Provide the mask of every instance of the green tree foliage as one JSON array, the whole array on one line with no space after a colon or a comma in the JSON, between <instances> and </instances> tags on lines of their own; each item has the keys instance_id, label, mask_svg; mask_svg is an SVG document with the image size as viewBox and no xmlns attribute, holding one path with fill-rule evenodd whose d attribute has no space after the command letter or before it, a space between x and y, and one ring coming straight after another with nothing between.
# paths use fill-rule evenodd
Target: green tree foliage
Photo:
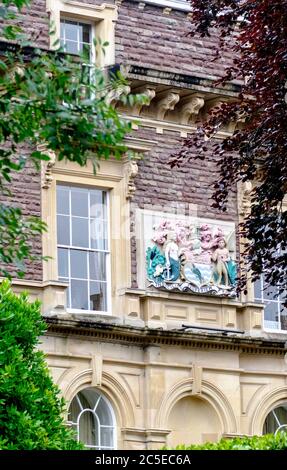
<instances>
[{"instance_id":1,"label":"green tree foliage","mask_svg":"<svg viewBox=\"0 0 287 470\"><path fill-rule=\"evenodd\" d=\"M63 420L64 402L59 396L59 389L53 384L42 352L36 350L38 343L38 337L44 333L46 326L41 317L39 301L30 304L25 293L18 296L11 291L9 281L4 281L0 287L0 450L68 450L81 449L82 445L75 442L72 430L67 428Z\"/></svg>"},{"instance_id":2,"label":"green tree foliage","mask_svg":"<svg viewBox=\"0 0 287 470\"><path fill-rule=\"evenodd\" d=\"M176 450L243 450L287 450L287 434L283 432L280 432L276 435L269 435L248 437L228 439L222 439L217 443L206 443L202 445L189 445L191 446L180 445L176 447Z\"/></svg>"},{"instance_id":3,"label":"green tree foliage","mask_svg":"<svg viewBox=\"0 0 287 470\"><path fill-rule=\"evenodd\" d=\"M42 161L50 161L49 151L55 152L58 159L75 162L84 167L90 159L96 171L99 160L108 158L112 155L119 159L127 150L123 139L131 129L131 123L121 118L110 104L113 95L121 96L121 90L126 88L124 79L117 74L113 79L108 78L108 73L100 69L86 64L86 58L64 54L62 50L50 51L37 48L23 33L18 25L20 17L19 9L24 6L29 6L29 0L3 1L0 10L0 25L6 44L0 58L0 199L8 201L11 194L11 181L13 173L21 171L28 165L34 164L38 170ZM24 276L23 261L32 257L30 241L45 229L44 224L36 217L25 218L20 209L12 205L9 210L2 202L0 206L0 265L15 262L19 276ZM145 99L139 95L123 95L122 99L126 102L132 104ZM38 151L40 144L46 145L47 151ZM0 267L0 274L7 274L6 270Z\"/></svg>"},{"instance_id":4,"label":"green tree foliage","mask_svg":"<svg viewBox=\"0 0 287 470\"><path fill-rule=\"evenodd\" d=\"M287 190L287 134L286 130L287 100L286 88L287 84L287 0L189 0L192 10L191 35L207 36L217 34L219 38L218 45L214 45L214 59L222 67L224 54L233 55L232 65L225 70L225 75L221 83L235 81L241 83L241 90L235 102L226 102L211 110L205 122L199 125L196 132L185 140L184 145L174 157L173 164L177 165L197 158L204 160L207 153L207 148L211 149L219 171L214 182L213 207L226 212L228 197L238 183L252 183L253 188L249 195L251 206L241 227L242 240L246 240L242 261L239 288L245 291L248 278L256 281L263 272L266 284L277 287L287 307L287 236L287 213L284 203ZM220 129L224 129L231 121L240 123L233 133L220 140L214 138Z\"/></svg>"}]
</instances>

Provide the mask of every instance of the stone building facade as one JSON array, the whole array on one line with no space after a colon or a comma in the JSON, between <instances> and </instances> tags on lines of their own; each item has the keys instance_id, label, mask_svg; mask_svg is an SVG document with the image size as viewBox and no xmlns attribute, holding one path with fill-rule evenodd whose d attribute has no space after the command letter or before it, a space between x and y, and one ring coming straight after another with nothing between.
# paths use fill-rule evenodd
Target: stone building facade
<instances>
[{"instance_id":1,"label":"stone building facade","mask_svg":"<svg viewBox=\"0 0 287 470\"><path fill-rule=\"evenodd\" d=\"M30 265L24 281L14 280L15 291L29 288L31 298L41 298L48 329L41 345L46 354L50 369L69 406L67 420L77 431L80 438L91 448L146 449L217 440L221 437L261 434L275 431L287 422L286 312L280 310L280 300L271 300L264 309L265 294L261 292L262 285L248 286L248 293L238 298L234 296L233 274L240 255L240 241L236 235L236 228L248 208L248 186L235 188L230 198L227 212L222 214L211 208L212 183L216 177L216 160L210 151L203 165L200 160L172 170L168 163L170 155L213 106L236 96L239 84L230 84L214 89L213 84L232 60L226 53L217 64L211 61L216 38L187 37L191 16L188 4L183 0L119 0L113 1L35 0L24 17L26 31L38 33L39 45L49 47L48 20L53 22L56 35L73 51L97 36L109 43L105 55L95 51L94 59L101 67L119 65L128 78L131 93L145 93L149 99L147 105L124 109L114 100L118 111L133 121L133 134L127 138L127 144L138 156L132 160L109 160L101 163L99 172L94 176L91 165L84 168L54 160L43 166L41 176L30 169L20 181L14 181L16 202L28 213L39 215L48 223L49 231L35 245L35 250L51 257L48 262ZM218 138L225 136L237 125L230 122L230 127L219 134Z\"/></svg>"}]
</instances>

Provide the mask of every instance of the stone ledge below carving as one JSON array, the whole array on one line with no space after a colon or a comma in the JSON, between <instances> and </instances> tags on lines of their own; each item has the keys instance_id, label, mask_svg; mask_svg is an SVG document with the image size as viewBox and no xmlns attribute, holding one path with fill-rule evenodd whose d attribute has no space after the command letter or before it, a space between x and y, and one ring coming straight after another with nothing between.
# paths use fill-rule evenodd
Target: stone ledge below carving
<instances>
[{"instance_id":1,"label":"stone ledge below carving","mask_svg":"<svg viewBox=\"0 0 287 470\"><path fill-rule=\"evenodd\" d=\"M154 281L150 281L149 287L153 286L158 289L162 288L171 291L187 292L191 293L207 295L211 296L215 295L218 297L236 298L236 292L234 289L228 290L215 285L209 285L202 287L198 287L190 283L186 282L178 283L179 284L174 283L162 282L158 284Z\"/></svg>"}]
</instances>

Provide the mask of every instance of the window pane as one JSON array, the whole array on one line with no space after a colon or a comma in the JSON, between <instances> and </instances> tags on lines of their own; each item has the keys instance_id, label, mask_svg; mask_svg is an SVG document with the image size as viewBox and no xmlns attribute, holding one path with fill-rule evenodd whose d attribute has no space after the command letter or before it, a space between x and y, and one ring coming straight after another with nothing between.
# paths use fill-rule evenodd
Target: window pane
<instances>
[{"instance_id":1,"label":"window pane","mask_svg":"<svg viewBox=\"0 0 287 470\"><path fill-rule=\"evenodd\" d=\"M67 216L59 216L58 214L57 219L57 238L58 244L63 245L69 245L70 243L70 238L69 221L69 217Z\"/></svg>"},{"instance_id":2,"label":"window pane","mask_svg":"<svg viewBox=\"0 0 287 470\"><path fill-rule=\"evenodd\" d=\"M107 405L103 398L101 398L97 408L96 409L96 413L99 419L101 425L112 426L113 422L111 413L108 406ZM105 444L108 445L110 444Z\"/></svg>"},{"instance_id":3,"label":"window pane","mask_svg":"<svg viewBox=\"0 0 287 470\"><path fill-rule=\"evenodd\" d=\"M73 188L71 191L71 212L73 216L89 217L88 216L88 191L83 189L77 189Z\"/></svg>"},{"instance_id":4,"label":"window pane","mask_svg":"<svg viewBox=\"0 0 287 470\"><path fill-rule=\"evenodd\" d=\"M90 222L90 238L91 248L95 249L106 250L108 249L107 236L107 229L106 222L100 219L92 219Z\"/></svg>"},{"instance_id":5,"label":"window pane","mask_svg":"<svg viewBox=\"0 0 287 470\"><path fill-rule=\"evenodd\" d=\"M275 302L270 302L266 304L265 311L265 319L267 320L274 321L278 321L278 304Z\"/></svg>"},{"instance_id":6,"label":"window pane","mask_svg":"<svg viewBox=\"0 0 287 470\"><path fill-rule=\"evenodd\" d=\"M61 44L65 51L66 52L70 54L78 54L79 52L78 44L77 42L69 41L65 40L67 41L61 43Z\"/></svg>"},{"instance_id":7,"label":"window pane","mask_svg":"<svg viewBox=\"0 0 287 470\"><path fill-rule=\"evenodd\" d=\"M280 294L279 298L282 303L283 303L283 299L286 298L287 294L287 291L285 290ZM286 310L287 312L287 309Z\"/></svg>"},{"instance_id":8,"label":"window pane","mask_svg":"<svg viewBox=\"0 0 287 470\"><path fill-rule=\"evenodd\" d=\"M105 193L102 191L93 190L90 194L90 216L93 218L102 219L106 219L106 214Z\"/></svg>"},{"instance_id":9,"label":"window pane","mask_svg":"<svg viewBox=\"0 0 287 470\"><path fill-rule=\"evenodd\" d=\"M72 278L76 278L87 279L88 275L87 274L87 257L88 253L85 251L75 250L71 250L70 252L71 272L71 276Z\"/></svg>"},{"instance_id":10,"label":"window pane","mask_svg":"<svg viewBox=\"0 0 287 470\"><path fill-rule=\"evenodd\" d=\"M84 54L83 55L84 59L88 61L89 62L91 58L91 49L89 45L80 43L79 48L80 48L80 52ZM89 68L88 70L85 72L88 72Z\"/></svg>"},{"instance_id":11,"label":"window pane","mask_svg":"<svg viewBox=\"0 0 287 470\"><path fill-rule=\"evenodd\" d=\"M78 395L83 407L85 408L89 408L93 410L99 398L99 395L94 388L89 388L82 390Z\"/></svg>"},{"instance_id":12,"label":"window pane","mask_svg":"<svg viewBox=\"0 0 287 470\"><path fill-rule=\"evenodd\" d=\"M72 220L72 245L75 246L83 247L88 248L89 246L88 225L88 219L85 219L73 217Z\"/></svg>"},{"instance_id":13,"label":"window pane","mask_svg":"<svg viewBox=\"0 0 287 470\"><path fill-rule=\"evenodd\" d=\"M58 251L58 273L59 277L69 277L69 273L68 256L68 250L66 249L59 248Z\"/></svg>"},{"instance_id":14,"label":"window pane","mask_svg":"<svg viewBox=\"0 0 287 470\"><path fill-rule=\"evenodd\" d=\"M70 188L61 186L63 187L58 186L57 189L57 213L60 214L64 214L69 215L69 189Z\"/></svg>"},{"instance_id":15,"label":"window pane","mask_svg":"<svg viewBox=\"0 0 287 470\"><path fill-rule=\"evenodd\" d=\"M77 421L78 416L82 410L81 409L79 405L79 403L76 396L73 399L69 408L68 415L68 420L74 423L78 422Z\"/></svg>"},{"instance_id":16,"label":"window pane","mask_svg":"<svg viewBox=\"0 0 287 470\"><path fill-rule=\"evenodd\" d=\"M96 419L94 415L91 411L85 411L81 416L79 425L80 429L79 437L82 442L89 446L90 445L98 445L98 425Z\"/></svg>"},{"instance_id":17,"label":"window pane","mask_svg":"<svg viewBox=\"0 0 287 470\"><path fill-rule=\"evenodd\" d=\"M265 306L264 313L264 324L266 328L273 329L279 329L280 324L279 326L278 309L278 304L275 302L270 302Z\"/></svg>"},{"instance_id":18,"label":"window pane","mask_svg":"<svg viewBox=\"0 0 287 470\"><path fill-rule=\"evenodd\" d=\"M101 447L105 446L108 447L112 447L113 445L113 428L108 428L102 427L101 430Z\"/></svg>"},{"instance_id":19,"label":"window pane","mask_svg":"<svg viewBox=\"0 0 287 470\"><path fill-rule=\"evenodd\" d=\"M89 259L90 279L92 280L96 280L105 281L106 279L106 254L104 253L94 252L90 252L89 255Z\"/></svg>"},{"instance_id":20,"label":"window pane","mask_svg":"<svg viewBox=\"0 0 287 470\"><path fill-rule=\"evenodd\" d=\"M78 41L78 27L77 22L70 21L66 20L64 20L65 35L65 39L68 40Z\"/></svg>"},{"instance_id":21,"label":"window pane","mask_svg":"<svg viewBox=\"0 0 287 470\"><path fill-rule=\"evenodd\" d=\"M89 309L88 296L88 285L87 281L71 280L71 308L87 310Z\"/></svg>"},{"instance_id":22,"label":"window pane","mask_svg":"<svg viewBox=\"0 0 287 470\"><path fill-rule=\"evenodd\" d=\"M91 281L90 284L90 310L97 311L107 311L106 298L106 284L104 283L97 282Z\"/></svg>"},{"instance_id":23,"label":"window pane","mask_svg":"<svg viewBox=\"0 0 287 470\"><path fill-rule=\"evenodd\" d=\"M64 33L65 25L63 21L61 21L60 24L60 38L62 41L64 37Z\"/></svg>"},{"instance_id":24,"label":"window pane","mask_svg":"<svg viewBox=\"0 0 287 470\"><path fill-rule=\"evenodd\" d=\"M90 33L91 31L91 26L87 24L82 24L81 26L81 30L82 36L79 37L81 37L81 41L87 43L91 43Z\"/></svg>"},{"instance_id":25,"label":"window pane","mask_svg":"<svg viewBox=\"0 0 287 470\"><path fill-rule=\"evenodd\" d=\"M261 300L262 298L262 290L261 279L257 279L259 280L255 281L254 286L254 295L255 299L257 299Z\"/></svg>"},{"instance_id":26,"label":"window pane","mask_svg":"<svg viewBox=\"0 0 287 470\"><path fill-rule=\"evenodd\" d=\"M273 286L268 286L268 287L264 289L263 294L265 299L268 300L274 300L278 299L278 291L277 287ZM268 284L265 284L265 288L267 285Z\"/></svg>"},{"instance_id":27,"label":"window pane","mask_svg":"<svg viewBox=\"0 0 287 470\"><path fill-rule=\"evenodd\" d=\"M287 309L285 308L283 309L282 309L280 314L281 322L281 329L283 330L287 330ZM282 305L279 307L282 308Z\"/></svg>"}]
</instances>

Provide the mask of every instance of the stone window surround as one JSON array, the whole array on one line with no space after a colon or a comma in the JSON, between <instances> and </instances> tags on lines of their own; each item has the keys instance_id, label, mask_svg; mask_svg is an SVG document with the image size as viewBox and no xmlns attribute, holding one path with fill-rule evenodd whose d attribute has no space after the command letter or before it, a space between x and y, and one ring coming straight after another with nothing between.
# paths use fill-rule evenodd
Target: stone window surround
<instances>
[{"instance_id":1,"label":"stone window surround","mask_svg":"<svg viewBox=\"0 0 287 470\"><path fill-rule=\"evenodd\" d=\"M50 14L51 29L54 30L54 34L50 35L50 47L53 48L53 44L60 38L60 20L61 16L66 18L68 17L80 21L82 20L91 22L91 23L95 30L94 33L94 37L100 38L102 43L107 42L109 46L105 47L105 54L99 46L96 51L96 65L103 67L106 67L115 64L115 23L117 19L117 6L115 5L102 3L101 5L84 4L84 3L71 0L46 0L46 11Z\"/></svg>"},{"instance_id":2,"label":"stone window surround","mask_svg":"<svg viewBox=\"0 0 287 470\"><path fill-rule=\"evenodd\" d=\"M40 298L43 305L42 309L43 313L57 313L62 314L67 313L65 306L67 284L58 281L56 214L56 184L66 184L105 190L109 193L109 220L111 271L111 310L103 316L110 317L112 313L121 316L125 310L125 304L124 293L131 284L131 257L130 234L130 201L136 188L133 181L137 173L137 166L136 161L130 160L127 156L119 160L111 158L106 161L101 161L99 170L94 174L91 160L85 167L79 167L77 163L58 161L55 154L49 150L50 162L42 162L41 181L42 190L41 195L42 212L41 217L48 227L48 231L42 235L43 256L49 257L43 263L43 283L33 283L33 298ZM156 142L145 140L130 137L125 140L128 149L133 150L136 159L149 150ZM26 282L20 281L19 289L31 287L31 281ZM38 146L39 150L43 151L43 146ZM119 252L122 256L116 256ZM98 313L92 313L94 317ZM78 312L83 314L83 310Z\"/></svg>"},{"instance_id":3,"label":"stone window surround","mask_svg":"<svg viewBox=\"0 0 287 470\"><path fill-rule=\"evenodd\" d=\"M109 193L110 205L109 209L111 244L110 250L111 254L111 310L104 315L109 315L119 310L121 301L118 291L119 289L130 285L130 240L127 232L126 236L119 237L119 227L130 228L124 221L129 220L129 204L126 200L126 186L125 169L122 162L113 161L101 162L101 169L95 177L91 164L81 169L74 163L55 162L49 184L42 188L42 219L48 224L48 232L43 235L43 255L49 257L48 261L43 261L43 282L57 283L58 297L54 294L56 305L52 306L50 301L44 303L43 308L44 312L53 310L65 312L66 292L67 284L58 282L57 250L56 211L56 184L78 185L89 188L102 189ZM121 252L121 257L114 255ZM87 312L78 311L82 314Z\"/></svg>"}]
</instances>

